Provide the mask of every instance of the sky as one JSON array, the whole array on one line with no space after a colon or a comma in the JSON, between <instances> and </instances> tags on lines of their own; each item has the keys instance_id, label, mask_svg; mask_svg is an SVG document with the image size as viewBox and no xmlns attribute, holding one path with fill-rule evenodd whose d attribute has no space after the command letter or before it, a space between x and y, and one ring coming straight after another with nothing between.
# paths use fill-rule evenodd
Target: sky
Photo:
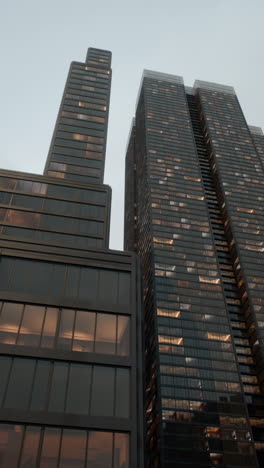
<instances>
[{"instance_id":1,"label":"sky","mask_svg":"<svg viewBox=\"0 0 264 468\"><path fill-rule=\"evenodd\" d=\"M111 50L113 55L112 66L113 72L106 159L105 182L112 187L112 206L110 248L123 249L124 164L127 141L132 118L135 112L135 106L143 68L183 76L186 85L190 86L198 79L234 86L248 124L264 127L264 63L263 56L264 30L263 26L264 0L169 0L92 0L0 0L1 13L0 24L1 90L0 136L1 140L0 168L42 174L69 66L71 61L84 61L88 47L93 47Z\"/></svg>"}]
</instances>

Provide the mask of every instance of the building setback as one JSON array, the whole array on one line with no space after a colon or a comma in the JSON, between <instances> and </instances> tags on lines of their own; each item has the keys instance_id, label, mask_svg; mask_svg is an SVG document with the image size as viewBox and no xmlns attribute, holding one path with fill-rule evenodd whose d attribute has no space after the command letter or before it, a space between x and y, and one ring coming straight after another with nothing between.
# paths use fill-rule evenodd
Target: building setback
<instances>
[{"instance_id":1,"label":"building setback","mask_svg":"<svg viewBox=\"0 0 264 468\"><path fill-rule=\"evenodd\" d=\"M123 468L142 467L142 454L141 353L140 281L137 257L132 253L108 250L111 196L111 189L102 183L103 179L111 73L111 52L89 48L86 63L72 62L45 170L45 176L0 170L0 250L0 468L46 468Z\"/></svg>"},{"instance_id":2,"label":"building setback","mask_svg":"<svg viewBox=\"0 0 264 468\"><path fill-rule=\"evenodd\" d=\"M147 468L213 468L254 468L264 466L264 340L264 222L264 138L261 129L247 125L233 88L197 80L193 88L186 88L181 77L146 70L143 75L135 117L132 124L126 156L125 223L125 249L138 253L142 265L145 327L145 396Z\"/></svg>"}]
</instances>

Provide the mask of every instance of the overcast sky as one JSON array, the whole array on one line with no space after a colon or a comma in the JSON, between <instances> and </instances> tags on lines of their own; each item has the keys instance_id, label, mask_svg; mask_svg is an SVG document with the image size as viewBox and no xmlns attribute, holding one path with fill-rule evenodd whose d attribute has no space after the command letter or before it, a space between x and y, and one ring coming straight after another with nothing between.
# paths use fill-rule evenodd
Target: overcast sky
<instances>
[{"instance_id":1,"label":"overcast sky","mask_svg":"<svg viewBox=\"0 0 264 468\"><path fill-rule=\"evenodd\" d=\"M234 86L246 118L249 124L264 127L264 63L263 58L264 28L263 24L264 0L95 0L0 0L1 12L0 26L1 74L0 100L1 104L1 150L0 167L42 174L70 62L74 60L84 62L88 46L111 50L113 54L113 73L106 164L105 183L111 185L113 192L112 203L111 248L122 249L123 241L124 159L129 129L134 112L141 75L144 68L183 76L186 85L192 85L196 78Z\"/></svg>"}]
</instances>

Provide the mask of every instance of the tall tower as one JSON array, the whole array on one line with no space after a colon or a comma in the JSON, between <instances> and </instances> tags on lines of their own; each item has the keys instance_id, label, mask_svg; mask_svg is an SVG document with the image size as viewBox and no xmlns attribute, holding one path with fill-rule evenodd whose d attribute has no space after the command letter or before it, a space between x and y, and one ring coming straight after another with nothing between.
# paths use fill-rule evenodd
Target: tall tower
<instances>
[{"instance_id":1,"label":"tall tower","mask_svg":"<svg viewBox=\"0 0 264 468\"><path fill-rule=\"evenodd\" d=\"M263 239L264 185L263 158L264 138L261 130L247 125L233 88L197 80L193 88L185 88L182 77L149 71L144 71L126 155L125 248L136 252L140 257L143 275L145 331L145 402L148 468L163 468L260 467L264 465L263 352L264 302L264 254Z\"/></svg>"},{"instance_id":2,"label":"tall tower","mask_svg":"<svg viewBox=\"0 0 264 468\"><path fill-rule=\"evenodd\" d=\"M123 468L142 467L141 397L140 304L140 287L137 257L132 253L108 250L111 190L103 181L111 73L111 52L89 48L86 63L72 62L45 170L44 176L0 170L0 376L0 468L43 468L64 467L87 468Z\"/></svg>"}]
</instances>

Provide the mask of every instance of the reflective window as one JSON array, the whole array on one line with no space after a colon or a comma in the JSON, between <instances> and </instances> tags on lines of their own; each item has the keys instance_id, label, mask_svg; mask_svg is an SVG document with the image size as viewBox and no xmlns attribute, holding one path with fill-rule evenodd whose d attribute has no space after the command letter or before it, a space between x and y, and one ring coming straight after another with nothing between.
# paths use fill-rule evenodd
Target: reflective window
<instances>
[{"instance_id":1,"label":"reflective window","mask_svg":"<svg viewBox=\"0 0 264 468\"><path fill-rule=\"evenodd\" d=\"M75 364L70 367L69 381L67 398L66 407L66 411L70 413L88 414L89 408L90 395L91 377L91 366L87 365L79 364Z\"/></svg>"},{"instance_id":2,"label":"reflective window","mask_svg":"<svg viewBox=\"0 0 264 468\"><path fill-rule=\"evenodd\" d=\"M88 466L99 468L112 468L112 456L113 438L113 434L108 432L95 432L90 431L88 438L88 458L87 462Z\"/></svg>"},{"instance_id":3,"label":"reflective window","mask_svg":"<svg viewBox=\"0 0 264 468\"><path fill-rule=\"evenodd\" d=\"M41 457L40 468L57 468L60 444L61 430L57 428L46 428L43 439Z\"/></svg>"},{"instance_id":4,"label":"reflective window","mask_svg":"<svg viewBox=\"0 0 264 468\"><path fill-rule=\"evenodd\" d=\"M35 365L35 360L31 359L14 359L12 367L4 403L4 408L15 408L24 410L28 408Z\"/></svg>"},{"instance_id":5,"label":"reflective window","mask_svg":"<svg viewBox=\"0 0 264 468\"><path fill-rule=\"evenodd\" d=\"M36 466L38 450L40 437L40 427L32 426L27 426L26 432L25 435L23 442L23 447L20 460L20 466L23 467L32 467Z\"/></svg>"},{"instance_id":6,"label":"reflective window","mask_svg":"<svg viewBox=\"0 0 264 468\"><path fill-rule=\"evenodd\" d=\"M18 460L22 441L23 431L23 427L18 425L6 424L0 424L0 467L5 468L9 467L12 468L17 467Z\"/></svg>"},{"instance_id":7,"label":"reflective window","mask_svg":"<svg viewBox=\"0 0 264 468\"><path fill-rule=\"evenodd\" d=\"M50 391L49 406L49 411L62 412L64 411L65 403L66 389L68 373L68 364L61 362L55 362L53 371L52 382Z\"/></svg>"},{"instance_id":8,"label":"reflective window","mask_svg":"<svg viewBox=\"0 0 264 468\"><path fill-rule=\"evenodd\" d=\"M71 467L78 468L84 468L85 457L86 453L86 440L87 438L86 431L82 430L77 430L63 429L62 443L61 446L60 459L59 468L67 468Z\"/></svg>"},{"instance_id":9,"label":"reflective window","mask_svg":"<svg viewBox=\"0 0 264 468\"><path fill-rule=\"evenodd\" d=\"M116 316L112 315L104 314L98 314L97 317L96 329L95 346L95 352L103 353L108 354L115 354L116 336Z\"/></svg>"},{"instance_id":10,"label":"reflective window","mask_svg":"<svg viewBox=\"0 0 264 468\"><path fill-rule=\"evenodd\" d=\"M102 315L91 312L81 311L76 311L76 317L72 349L73 351L92 352L94 347L95 323L96 315Z\"/></svg>"},{"instance_id":11,"label":"reflective window","mask_svg":"<svg viewBox=\"0 0 264 468\"><path fill-rule=\"evenodd\" d=\"M4 302L0 308L0 343L22 345L34 347L49 348L55 348L78 352L94 352L102 354L108 354L124 356L129 355L130 345L130 317L117 314L107 314L98 312L82 311L70 309L61 309L53 307L48 307L9 302Z\"/></svg>"},{"instance_id":12,"label":"reflective window","mask_svg":"<svg viewBox=\"0 0 264 468\"><path fill-rule=\"evenodd\" d=\"M91 415L98 416L114 416L114 392L115 370L114 368L101 366L96 366L98 367L94 367L92 388L91 411Z\"/></svg>"},{"instance_id":13,"label":"reflective window","mask_svg":"<svg viewBox=\"0 0 264 468\"><path fill-rule=\"evenodd\" d=\"M17 334L19 328L22 315L23 308L23 304L11 303L8 302L3 304L0 319L0 342L8 344L12 344L16 343Z\"/></svg>"}]
</instances>

